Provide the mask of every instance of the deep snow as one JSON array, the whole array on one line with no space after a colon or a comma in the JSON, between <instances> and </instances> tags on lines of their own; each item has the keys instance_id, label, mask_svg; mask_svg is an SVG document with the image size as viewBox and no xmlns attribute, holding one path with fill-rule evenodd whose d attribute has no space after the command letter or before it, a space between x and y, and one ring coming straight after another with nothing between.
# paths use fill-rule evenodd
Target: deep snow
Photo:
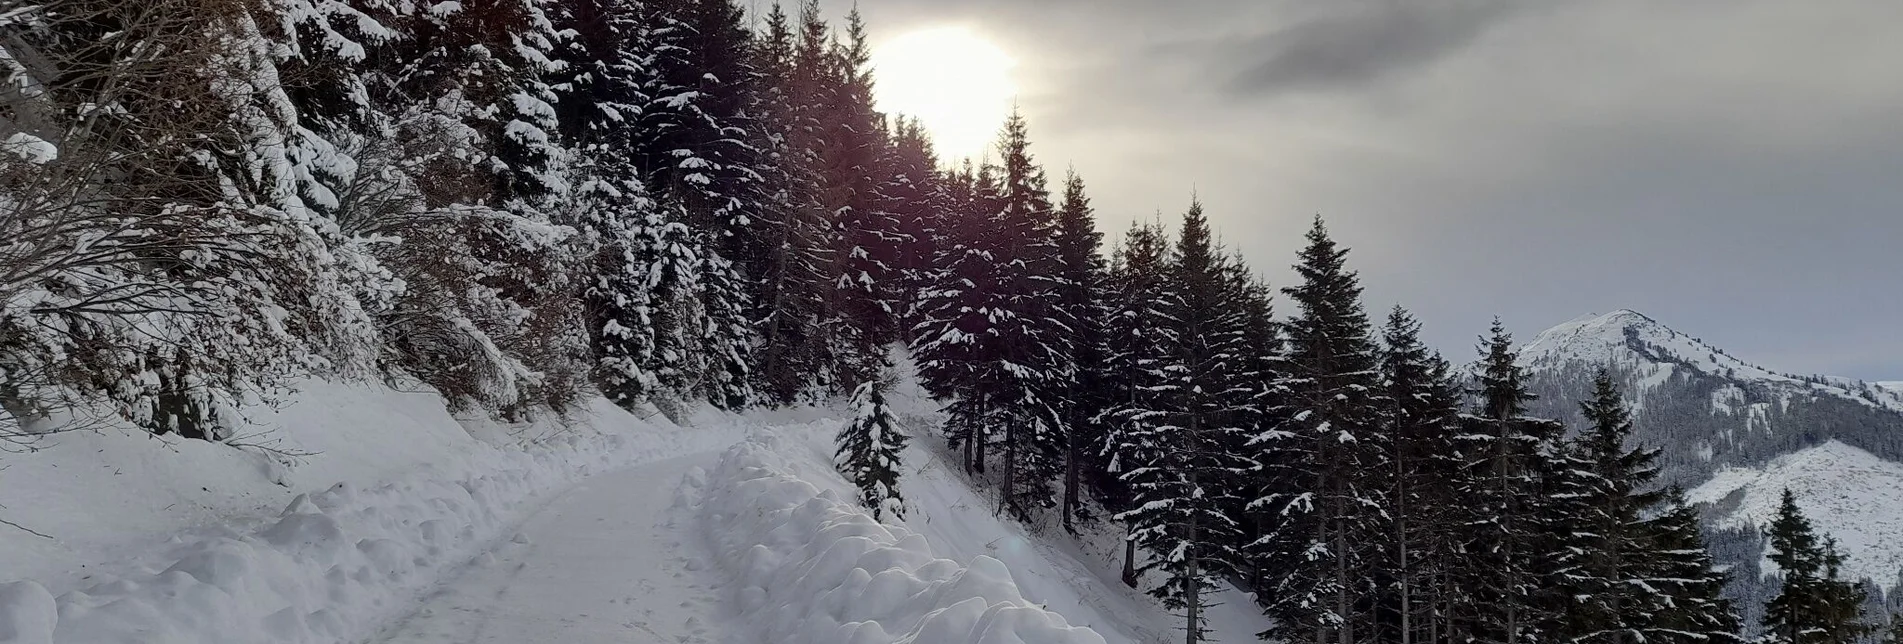
<instances>
[{"instance_id":1,"label":"deep snow","mask_svg":"<svg viewBox=\"0 0 1903 644\"><path fill-rule=\"evenodd\" d=\"M599 401L566 425L505 426L450 418L433 394L310 383L284 411L255 413L276 449L312 453L294 460L210 443L152 437L128 428L52 436L34 453L0 455L0 516L54 535L48 540L15 530L0 537L0 585L0 644L169 643L652 641L738 644L971 642L1045 644L1177 641L1181 620L1117 578L1118 532L1106 526L1077 537L996 518L987 500L937 454L936 408L912 386L902 386L892 401L913 440L900 486L908 501L907 519L881 525L854 502L856 494L832 466L833 440L846 415L837 409L797 408L735 416L703 410L684 428L655 415L645 421ZM1218 641L1249 642L1264 625L1246 596L1227 589L1209 616Z\"/></svg>"},{"instance_id":2,"label":"deep snow","mask_svg":"<svg viewBox=\"0 0 1903 644\"><path fill-rule=\"evenodd\" d=\"M713 452L670 459L597 476L566 492L530 516L516 536L446 579L416 610L393 626L379 641L385 644L518 644L526 642L659 642L690 644L721 641L712 573L686 544L693 521L680 497L669 493L689 470L713 465Z\"/></svg>"},{"instance_id":3,"label":"deep snow","mask_svg":"<svg viewBox=\"0 0 1903 644\"><path fill-rule=\"evenodd\" d=\"M599 401L578 415L567 429L550 424L507 430L487 424L458 424L435 396L311 383L295 404L272 416L282 422L266 437L279 449L313 453L290 463L226 445L154 437L123 427L50 436L32 453L5 455L0 490L5 517L52 536L49 540L10 529L1 537L0 644L175 642L182 644L361 641L398 614L443 574L496 544L530 508L583 477L633 464L722 448L741 435L737 427L682 428L659 418L644 421Z\"/></svg>"}]
</instances>

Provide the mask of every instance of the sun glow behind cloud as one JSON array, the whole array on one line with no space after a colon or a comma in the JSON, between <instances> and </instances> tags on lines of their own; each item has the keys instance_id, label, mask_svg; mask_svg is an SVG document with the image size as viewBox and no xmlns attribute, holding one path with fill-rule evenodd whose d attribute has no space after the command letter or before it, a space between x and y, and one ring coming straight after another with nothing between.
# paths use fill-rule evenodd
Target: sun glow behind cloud
<instances>
[{"instance_id":1,"label":"sun glow behind cloud","mask_svg":"<svg viewBox=\"0 0 1903 644\"><path fill-rule=\"evenodd\" d=\"M876 75L875 100L880 111L915 117L922 121L942 160L982 155L1009 113L1016 90L1009 73L1016 61L995 45L964 27L939 27L910 32L877 46L872 59Z\"/></svg>"}]
</instances>

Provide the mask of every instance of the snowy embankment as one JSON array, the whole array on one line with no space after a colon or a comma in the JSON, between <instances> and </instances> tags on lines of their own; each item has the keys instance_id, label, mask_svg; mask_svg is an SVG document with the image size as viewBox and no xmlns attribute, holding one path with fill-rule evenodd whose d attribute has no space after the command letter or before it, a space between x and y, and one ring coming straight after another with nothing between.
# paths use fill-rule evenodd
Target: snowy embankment
<instances>
[{"instance_id":1,"label":"snowy embankment","mask_svg":"<svg viewBox=\"0 0 1903 644\"><path fill-rule=\"evenodd\" d=\"M218 444L151 437L128 429L51 436L36 454L6 454L0 486L4 517L52 535L47 539L18 532L0 536L0 568L0 582L0 644L345 642L366 639L440 577L510 535L524 512L588 474L685 453L715 449L739 437L734 429L684 429L660 419L640 420L606 403L593 404L566 432L546 426L513 435L537 440L525 446L494 425L457 423L431 394L402 394L382 388L313 384L272 427L276 448L312 453L292 460ZM315 476L346 482L311 484ZM178 535L161 542L154 535L176 531ZM282 512L261 511L268 502Z\"/></svg>"},{"instance_id":2,"label":"snowy embankment","mask_svg":"<svg viewBox=\"0 0 1903 644\"><path fill-rule=\"evenodd\" d=\"M834 489L823 489L801 475L798 460L811 449L800 439L765 431L730 449L710 477L689 476L688 487L704 487L700 509L703 529L717 567L728 577L728 598L757 641L784 644L1015 644L1103 644L1104 638L1089 628L1070 626L1065 618L1025 599L1003 562L981 555L963 564L934 556L925 536L901 527L881 524Z\"/></svg>"}]
</instances>

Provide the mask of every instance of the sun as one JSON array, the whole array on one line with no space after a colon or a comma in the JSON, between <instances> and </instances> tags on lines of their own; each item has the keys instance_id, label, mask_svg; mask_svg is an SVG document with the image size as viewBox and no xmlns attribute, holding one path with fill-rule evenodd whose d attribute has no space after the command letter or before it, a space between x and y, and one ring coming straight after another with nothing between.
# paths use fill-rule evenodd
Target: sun
<instances>
[{"instance_id":1,"label":"sun","mask_svg":"<svg viewBox=\"0 0 1903 644\"><path fill-rule=\"evenodd\" d=\"M875 98L878 108L885 113L915 117L924 124L941 159L982 156L1009 113L1016 90L1009 73L1017 62L993 43L964 27L939 27L910 32L883 43L874 49L873 62L876 75Z\"/></svg>"}]
</instances>

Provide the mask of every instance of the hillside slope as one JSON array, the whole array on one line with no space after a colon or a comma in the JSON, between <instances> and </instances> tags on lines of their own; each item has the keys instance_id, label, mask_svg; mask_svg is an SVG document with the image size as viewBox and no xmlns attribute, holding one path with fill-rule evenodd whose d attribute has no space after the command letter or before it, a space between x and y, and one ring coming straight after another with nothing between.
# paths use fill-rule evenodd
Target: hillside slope
<instances>
[{"instance_id":1,"label":"hillside slope","mask_svg":"<svg viewBox=\"0 0 1903 644\"><path fill-rule=\"evenodd\" d=\"M1867 452L1834 440L1774 459L1763 466L1721 469L1709 481L1687 492L1688 501L1712 504L1711 515L1718 528L1751 529L1768 525L1775 515L1784 489L1792 490L1806 516L1834 537L1847 555L1844 572L1851 577L1871 578L1887 586L1896 582L1903 567L1903 511L1896 505L1903 496L1903 464L1878 458ZM1764 573L1776 572L1768 559L1760 562Z\"/></svg>"}]
</instances>

